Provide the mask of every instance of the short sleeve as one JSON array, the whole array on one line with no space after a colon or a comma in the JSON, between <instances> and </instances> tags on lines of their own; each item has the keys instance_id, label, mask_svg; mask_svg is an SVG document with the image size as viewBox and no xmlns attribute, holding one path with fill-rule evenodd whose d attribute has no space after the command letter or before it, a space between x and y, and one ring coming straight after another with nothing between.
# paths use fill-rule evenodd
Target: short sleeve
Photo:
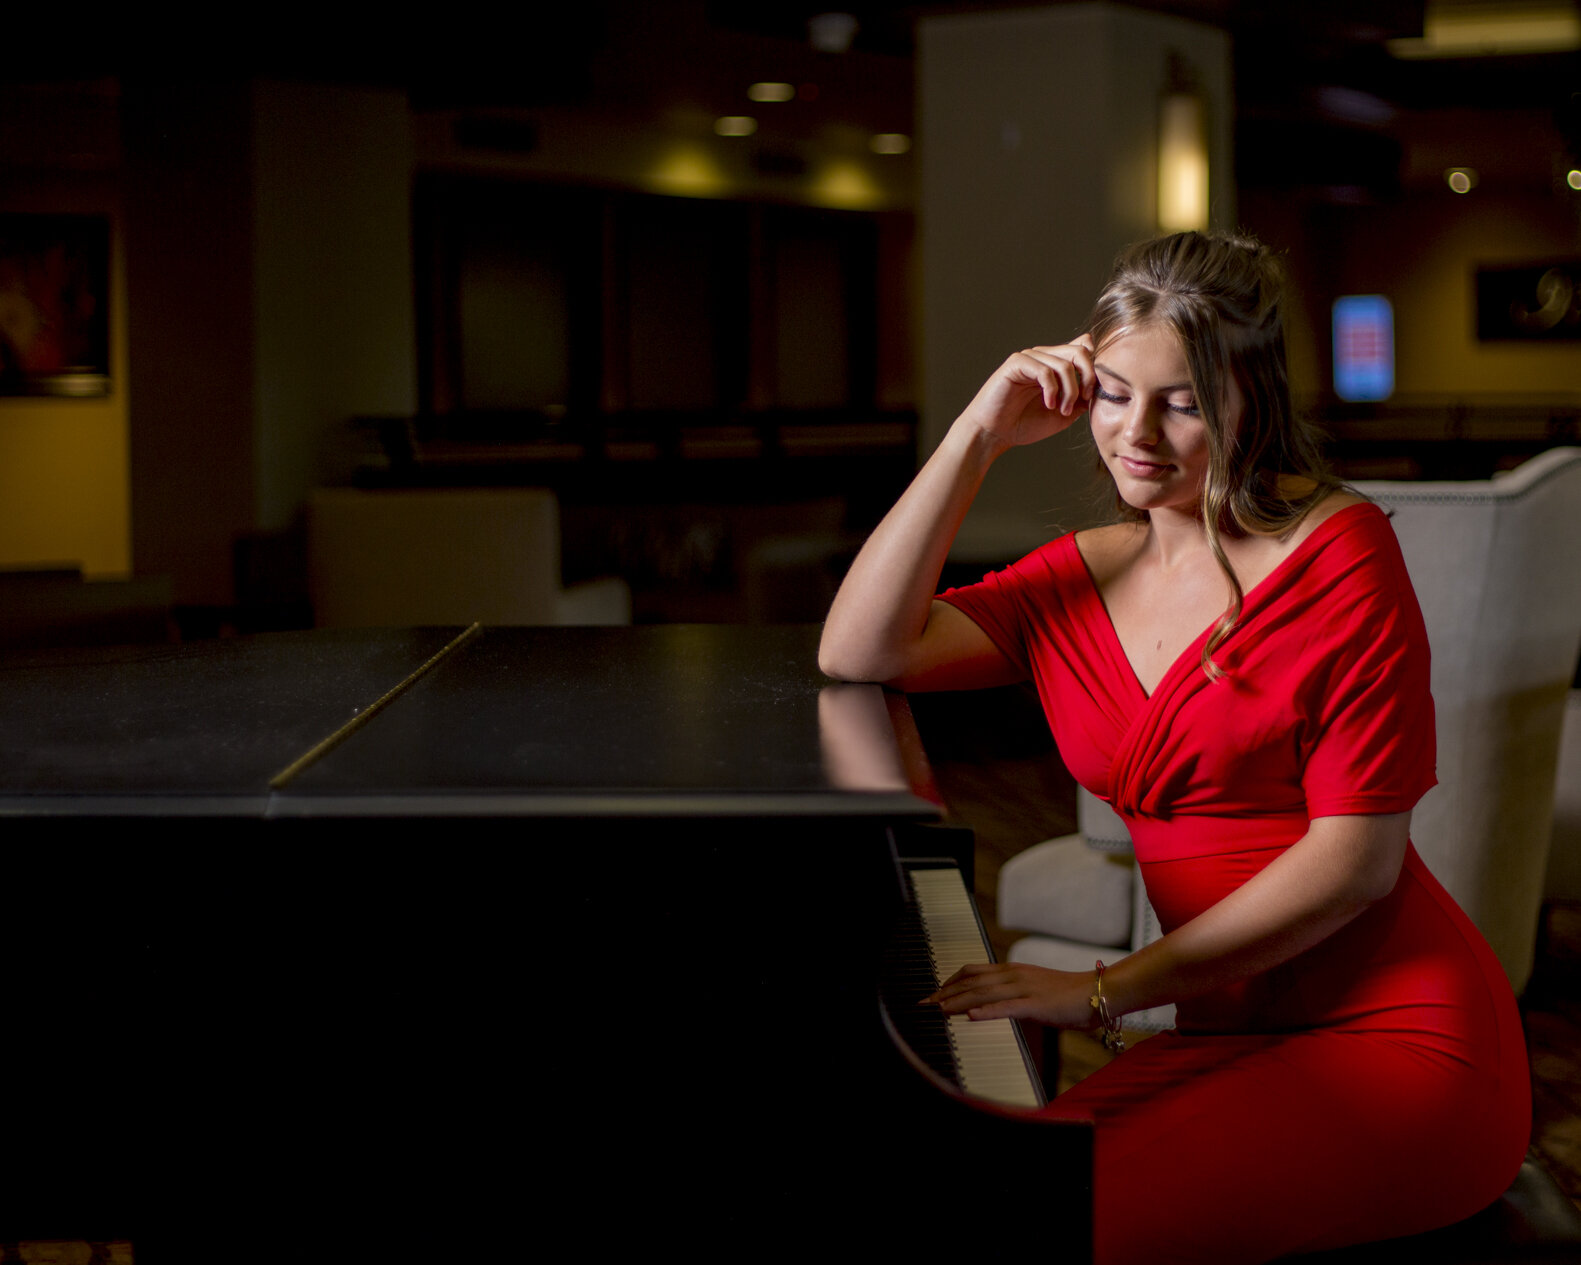
<instances>
[{"instance_id":1,"label":"short sleeve","mask_svg":"<svg viewBox=\"0 0 1581 1265\"><path fill-rule=\"evenodd\" d=\"M1063 542L1057 541L1038 550L1006 568L987 575L978 583L945 591L937 598L961 611L984 631L1011 663L1024 674L1031 674L1033 630L1046 620L1041 614L1058 585L1054 556Z\"/></svg>"},{"instance_id":2,"label":"short sleeve","mask_svg":"<svg viewBox=\"0 0 1581 1265\"><path fill-rule=\"evenodd\" d=\"M1436 742L1434 711L1430 688L1430 652L1424 623L1392 530L1382 516L1376 548L1357 560L1344 608L1330 612L1324 669L1310 676L1305 703L1312 745L1306 757L1302 781L1310 817L1355 814L1387 814L1409 811L1435 782Z\"/></svg>"}]
</instances>

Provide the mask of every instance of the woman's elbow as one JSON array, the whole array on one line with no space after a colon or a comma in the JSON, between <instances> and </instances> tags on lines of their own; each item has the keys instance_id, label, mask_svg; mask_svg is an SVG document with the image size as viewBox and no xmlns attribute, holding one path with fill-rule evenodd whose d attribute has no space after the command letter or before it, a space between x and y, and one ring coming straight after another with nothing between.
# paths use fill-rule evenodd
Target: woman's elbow
<instances>
[{"instance_id":1,"label":"woman's elbow","mask_svg":"<svg viewBox=\"0 0 1581 1265\"><path fill-rule=\"evenodd\" d=\"M1385 899L1394 891L1400 880L1408 847L1410 816L1409 812L1396 815L1340 817L1314 820L1311 830L1327 844L1325 866L1329 871L1336 901L1358 912Z\"/></svg>"},{"instance_id":2,"label":"woman's elbow","mask_svg":"<svg viewBox=\"0 0 1581 1265\"><path fill-rule=\"evenodd\" d=\"M1385 860L1380 860L1355 877L1351 894L1356 903L1363 909L1385 899L1392 894L1399 882L1403 867L1402 860L1396 859L1391 863Z\"/></svg>"},{"instance_id":3,"label":"woman's elbow","mask_svg":"<svg viewBox=\"0 0 1581 1265\"><path fill-rule=\"evenodd\" d=\"M864 655L843 644L839 638L831 637L827 627L820 641L817 659L819 669L826 676L839 681L866 682L883 680L872 655Z\"/></svg>"},{"instance_id":4,"label":"woman's elbow","mask_svg":"<svg viewBox=\"0 0 1581 1265\"><path fill-rule=\"evenodd\" d=\"M838 653L827 652L821 648L818 657L818 666L823 675L837 681L861 681L866 679L860 672L854 671Z\"/></svg>"}]
</instances>

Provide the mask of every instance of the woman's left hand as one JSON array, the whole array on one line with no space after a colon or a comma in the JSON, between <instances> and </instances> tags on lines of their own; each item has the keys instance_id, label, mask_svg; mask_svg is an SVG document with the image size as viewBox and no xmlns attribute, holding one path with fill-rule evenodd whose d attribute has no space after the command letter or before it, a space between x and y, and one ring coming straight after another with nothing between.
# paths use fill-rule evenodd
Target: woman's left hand
<instances>
[{"instance_id":1,"label":"woman's left hand","mask_svg":"<svg viewBox=\"0 0 1581 1265\"><path fill-rule=\"evenodd\" d=\"M946 1014L966 1014L972 1019L1019 1018L1032 1019L1055 1027L1089 1030L1098 1027L1098 1016L1090 1003L1094 982L1092 974L1059 971L1023 964L1008 963L971 965L963 967L923 1002L939 1004Z\"/></svg>"}]
</instances>

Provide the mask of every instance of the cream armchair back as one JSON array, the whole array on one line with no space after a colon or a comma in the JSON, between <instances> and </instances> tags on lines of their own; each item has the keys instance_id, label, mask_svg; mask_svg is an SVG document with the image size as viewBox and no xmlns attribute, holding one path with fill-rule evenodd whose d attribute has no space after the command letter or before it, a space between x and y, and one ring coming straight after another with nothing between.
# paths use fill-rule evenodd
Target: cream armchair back
<instances>
[{"instance_id":1,"label":"cream armchair back","mask_svg":"<svg viewBox=\"0 0 1581 1265\"><path fill-rule=\"evenodd\" d=\"M1531 974L1553 819L1558 758L1566 701L1581 649L1581 448L1553 449L1490 481L1471 483L1364 483L1358 488L1394 514L1393 522L1426 619L1433 656L1432 684L1437 722L1439 785L1425 796L1413 816L1412 835L1425 862L1487 937L1519 993Z\"/></svg>"},{"instance_id":2,"label":"cream armchair back","mask_svg":"<svg viewBox=\"0 0 1581 1265\"><path fill-rule=\"evenodd\" d=\"M1553 449L1490 481L1458 483L1364 482L1355 486L1390 512L1426 620L1432 652L1439 782L1413 814L1412 834L1424 861L1488 938L1518 993L1530 978L1552 829L1558 756L1566 699L1581 650L1581 448ZM1070 969L1091 969L1093 910L1116 908L1116 870L1094 864L1090 854L1113 856L1124 823L1078 802L1082 834L1040 844L1005 865L1000 876L999 909L1003 926L1037 933L1014 944L1010 958ZM1120 933L1112 922L1101 928L1109 952L1122 943L1134 950L1158 934L1155 921L1137 882L1133 917ZM1037 893L1060 892L1037 910Z\"/></svg>"},{"instance_id":3,"label":"cream armchair back","mask_svg":"<svg viewBox=\"0 0 1581 1265\"><path fill-rule=\"evenodd\" d=\"M629 624L631 597L625 581L610 578L562 589L559 505L553 491L532 488L367 490L334 488L314 490L308 508L310 590L319 627L465 625L474 622L496 625Z\"/></svg>"}]
</instances>

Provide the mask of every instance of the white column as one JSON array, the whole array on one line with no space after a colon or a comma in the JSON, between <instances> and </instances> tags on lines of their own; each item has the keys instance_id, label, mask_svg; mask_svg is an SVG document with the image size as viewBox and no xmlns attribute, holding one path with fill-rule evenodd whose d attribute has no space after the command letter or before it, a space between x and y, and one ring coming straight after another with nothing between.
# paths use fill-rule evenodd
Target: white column
<instances>
[{"instance_id":1,"label":"white column","mask_svg":"<svg viewBox=\"0 0 1581 1265\"><path fill-rule=\"evenodd\" d=\"M1032 344L1065 342L1077 334L1121 246L1155 234L1157 121L1173 54L1187 63L1206 102L1211 161L1210 194L1213 227L1235 226L1231 158L1230 41L1225 33L1193 22L1103 3L922 19L918 25L918 150L922 179L919 216L923 276L922 455L932 450L985 377L1011 352ZM1009 560L1067 529L1105 520L1113 498L1099 485L1083 422L1059 439L1003 459L991 474L951 556L960 562Z\"/></svg>"}]
</instances>

